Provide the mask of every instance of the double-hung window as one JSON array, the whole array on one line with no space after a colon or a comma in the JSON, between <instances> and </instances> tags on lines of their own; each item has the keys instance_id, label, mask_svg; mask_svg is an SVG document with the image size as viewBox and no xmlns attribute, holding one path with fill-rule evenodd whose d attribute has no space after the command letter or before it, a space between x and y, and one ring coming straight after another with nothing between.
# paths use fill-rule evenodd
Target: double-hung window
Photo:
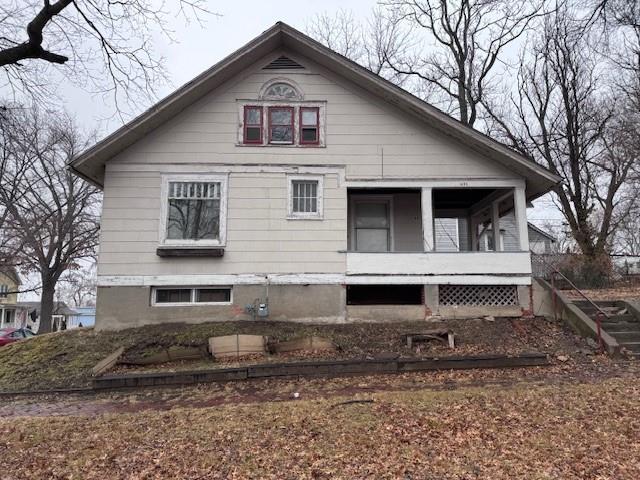
<instances>
[{"instance_id":1,"label":"double-hung window","mask_svg":"<svg viewBox=\"0 0 640 480\"><path fill-rule=\"evenodd\" d=\"M288 218L293 219L321 219L323 215L323 180L322 176L313 176L302 175L298 176L288 176Z\"/></svg>"},{"instance_id":2,"label":"double-hung window","mask_svg":"<svg viewBox=\"0 0 640 480\"><path fill-rule=\"evenodd\" d=\"M227 178L220 176L194 176L180 176L165 178L163 191L165 192L162 232L163 243L171 245L224 245L225 237L226 213L226 188Z\"/></svg>"},{"instance_id":3,"label":"double-hung window","mask_svg":"<svg viewBox=\"0 0 640 480\"><path fill-rule=\"evenodd\" d=\"M293 144L294 136L294 111L293 107L269 107L269 144Z\"/></svg>"},{"instance_id":4,"label":"double-hung window","mask_svg":"<svg viewBox=\"0 0 640 480\"><path fill-rule=\"evenodd\" d=\"M319 144L319 107L300 107L300 131L299 136L300 140L300 144L315 145Z\"/></svg>"},{"instance_id":5,"label":"double-hung window","mask_svg":"<svg viewBox=\"0 0 640 480\"><path fill-rule=\"evenodd\" d=\"M261 106L244 106L244 125L243 140L245 144L263 144L263 110Z\"/></svg>"}]
</instances>

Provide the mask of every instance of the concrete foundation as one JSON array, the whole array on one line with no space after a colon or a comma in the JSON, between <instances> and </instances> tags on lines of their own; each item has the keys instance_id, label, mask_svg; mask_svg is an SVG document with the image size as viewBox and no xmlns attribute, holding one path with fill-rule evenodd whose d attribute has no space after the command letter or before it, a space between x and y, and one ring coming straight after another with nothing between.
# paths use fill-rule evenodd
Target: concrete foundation
<instances>
[{"instance_id":1,"label":"concrete foundation","mask_svg":"<svg viewBox=\"0 0 640 480\"><path fill-rule=\"evenodd\" d=\"M392 322L415 321L424 320L426 316L424 305L349 305L347 308L347 318L349 322Z\"/></svg>"},{"instance_id":2,"label":"concrete foundation","mask_svg":"<svg viewBox=\"0 0 640 480\"><path fill-rule=\"evenodd\" d=\"M438 285L425 285L424 305L346 305L346 288L342 285L312 285L270 285L268 290L269 304L269 320L315 323L373 322L388 322L415 321L444 318L474 318L490 315L498 317L517 317L540 312L539 305L531 305L531 286L518 286L519 305L510 306L441 306L438 302ZM251 320L252 316L245 311L245 306L253 303L258 299L263 302L268 294L265 285L237 285L233 287L232 305L151 306L152 287L99 287L96 308L96 330L113 330L129 328L150 324L177 323L200 323L218 321Z\"/></svg>"},{"instance_id":3,"label":"concrete foundation","mask_svg":"<svg viewBox=\"0 0 640 480\"><path fill-rule=\"evenodd\" d=\"M265 299L267 293L264 285L238 285L233 287L233 303L229 305L217 305L151 306L151 287L99 287L97 293L96 316L96 330L113 330L136 327L148 324L156 324L180 322L185 323L199 323L217 321L250 320L252 315L245 313L245 305L254 303L255 299ZM329 323L345 323L346 290L342 285L271 285L268 292L269 300L270 320L283 320L300 322Z\"/></svg>"}]
</instances>

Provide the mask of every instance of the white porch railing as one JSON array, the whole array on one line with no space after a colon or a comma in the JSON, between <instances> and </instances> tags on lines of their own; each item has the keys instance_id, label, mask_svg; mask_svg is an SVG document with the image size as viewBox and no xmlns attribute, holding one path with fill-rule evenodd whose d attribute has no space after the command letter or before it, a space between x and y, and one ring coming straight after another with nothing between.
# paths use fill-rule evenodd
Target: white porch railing
<instances>
[{"instance_id":1,"label":"white porch railing","mask_svg":"<svg viewBox=\"0 0 640 480\"><path fill-rule=\"evenodd\" d=\"M391 253L387 252L377 253L347 252L347 275L531 275L531 263L530 252L526 252L428 252L406 253Z\"/></svg>"}]
</instances>

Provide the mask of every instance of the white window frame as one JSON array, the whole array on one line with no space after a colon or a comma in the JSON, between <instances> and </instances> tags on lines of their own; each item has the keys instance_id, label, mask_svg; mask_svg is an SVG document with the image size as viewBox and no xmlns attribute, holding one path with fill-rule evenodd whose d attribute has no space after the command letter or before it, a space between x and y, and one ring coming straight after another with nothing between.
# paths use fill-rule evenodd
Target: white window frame
<instances>
[{"instance_id":1,"label":"white window frame","mask_svg":"<svg viewBox=\"0 0 640 480\"><path fill-rule=\"evenodd\" d=\"M287 175L287 219L292 220L322 220L323 216L324 184L323 186L324 175ZM317 212L293 212L293 181L318 181L317 194Z\"/></svg>"},{"instance_id":2,"label":"white window frame","mask_svg":"<svg viewBox=\"0 0 640 480\"><path fill-rule=\"evenodd\" d=\"M201 285L199 286L162 286L152 287L151 292L151 306L156 307L181 307L204 306L227 305L233 305L233 287L226 285L218 286L220 285L213 285L205 286ZM196 291L200 289L230 289L230 300L227 302L196 302ZM190 290L190 302L156 302L156 294L157 290L166 290L171 289Z\"/></svg>"},{"instance_id":3,"label":"white window frame","mask_svg":"<svg viewBox=\"0 0 640 480\"><path fill-rule=\"evenodd\" d=\"M218 175L188 174L178 175L176 174L162 175L161 198L161 209L159 227L159 236L161 245L174 246L189 246L193 247L204 246L226 246L227 204L228 180L228 174ZM170 182L220 182L220 208L219 231L219 239L215 240L207 239L198 240L188 239L168 239L167 236L168 205L169 201L168 196Z\"/></svg>"}]
</instances>

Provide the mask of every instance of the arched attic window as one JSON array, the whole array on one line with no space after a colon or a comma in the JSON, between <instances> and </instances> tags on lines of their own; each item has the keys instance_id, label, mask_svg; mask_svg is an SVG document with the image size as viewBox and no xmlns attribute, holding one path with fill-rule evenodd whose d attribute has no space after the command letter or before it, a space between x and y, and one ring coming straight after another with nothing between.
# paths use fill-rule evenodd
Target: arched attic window
<instances>
[{"instance_id":1,"label":"arched attic window","mask_svg":"<svg viewBox=\"0 0 640 480\"><path fill-rule=\"evenodd\" d=\"M298 101L302 100L303 96L299 88L289 80L275 79L265 84L261 90L260 100L275 100Z\"/></svg>"}]
</instances>

